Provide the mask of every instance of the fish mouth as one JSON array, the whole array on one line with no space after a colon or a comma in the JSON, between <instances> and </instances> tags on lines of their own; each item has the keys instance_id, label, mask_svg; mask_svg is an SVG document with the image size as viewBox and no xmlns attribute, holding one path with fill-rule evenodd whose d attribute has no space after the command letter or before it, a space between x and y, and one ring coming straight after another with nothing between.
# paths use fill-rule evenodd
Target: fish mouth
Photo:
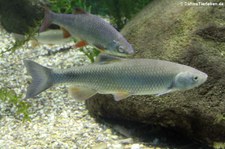
<instances>
[{"instance_id":1,"label":"fish mouth","mask_svg":"<svg viewBox=\"0 0 225 149\"><path fill-rule=\"evenodd\" d=\"M128 49L130 50L126 50L124 53L120 53L121 56L127 57L131 57L135 55L135 51L132 49Z\"/></svg>"},{"instance_id":2,"label":"fish mouth","mask_svg":"<svg viewBox=\"0 0 225 149\"><path fill-rule=\"evenodd\" d=\"M129 49L128 47L125 51L126 53L130 55L134 55L136 53L135 50L135 48L134 50L131 46Z\"/></svg>"},{"instance_id":3,"label":"fish mouth","mask_svg":"<svg viewBox=\"0 0 225 149\"><path fill-rule=\"evenodd\" d=\"M205 73L203 74L204 82L208 79L208 75Z\"/></svg>"},{"instance_id":4,"label":"fish mouth","mask_svg":"<svg viewBox=\"0 0 225 149\"><path fill-rule=\"evenodd\" d=\"M200 85L206 82L208 78L208 75L206 73L202 73L201 78L200 84L198 85Z\"/></svg>"},{"instance_id":5,"label":"fish mouth","mask_svg":"<svg viewBox=\"0 0 225 149\"><path fill-rule=\"evenodd\" d=\"M134 55L135 53L135 51L134 50L126 52L130 55Z\"/></svg>"}]
</instances>

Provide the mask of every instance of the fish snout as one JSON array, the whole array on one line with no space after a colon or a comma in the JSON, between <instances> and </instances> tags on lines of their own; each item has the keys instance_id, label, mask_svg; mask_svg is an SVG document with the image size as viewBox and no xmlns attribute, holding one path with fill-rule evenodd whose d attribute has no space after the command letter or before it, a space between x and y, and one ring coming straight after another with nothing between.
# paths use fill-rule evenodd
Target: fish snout
<instances>
[{"instance_id":1,"label":"fish snout","mask_svg":"<svg viewBox=\"0 0 225 149\"><path fill-rule=\"evenodd\" d=\"M200 74L199 78L200 76L198 86L202 84L207 81L208 75L206 73L202 72L201 71L201 76Z\"/></svg>"},{"instance_id":2,"label":"fish snout","mask_svg":"<svg viewBox=\"0 0 225 149\"><path fill-rule=\"evenodd\" d=\"M116 55L124 56L127 57L127 56L135 54L135 52L131 44L123 37L121 38L116 40L112 40L114 41L110 43L108 49L112 49L110 51L114 53Z\"/></svg>"},{"instance_id":3,"label":"fish snout","mask_svg":"<svg viewBox=\"0 0 225 149\"><path fill-rule=\"evenodd\" d=\"M203 83L207 80L208 76L206 73L203 73Z\"/></svg>"},{"instance_id":4,"label":"fish snout","mask_svg":"<svg viewBox=\"0 0 225 149\"><path fill-rule=\"evenodd\" d=\"M128 49L127 54L132 55L136 54L135 53L135 50L133 48L129 50Z\"/></svg>"},{"instance_id":5,"label":"fish snout","mask_svg":"<svg viewBox=\"0 0 225 149\"><path fill-rule=\"evenodd\" d=\"M135 51L131 44L128 43L129 45L126 51L128 53L126 54L133 55L135 54Z\"/></svg>"}]
</instances>

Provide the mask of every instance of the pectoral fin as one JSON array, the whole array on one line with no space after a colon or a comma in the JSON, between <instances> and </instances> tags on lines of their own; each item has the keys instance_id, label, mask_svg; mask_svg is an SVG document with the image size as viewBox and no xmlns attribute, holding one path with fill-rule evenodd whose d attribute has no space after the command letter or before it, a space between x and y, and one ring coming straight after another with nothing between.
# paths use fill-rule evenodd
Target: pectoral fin
<instances>
[{"instance_id":1,"label":"pectoral fin","mask_svg":"<svg viewBox=\"0 0 225 149\"><path fill-rule=\"evenodd\" d=\"M97 93L95 90L83 87L70 87L68 90L70 95L75 99L78 100L82 101L80 100L85 100L89 98Z\"/></svg>"},{"instance_id":2,"label":"pectoral fin","mask_svg":"<svg viewBox=\"0 0 225 149\"><path fill-rule=\"evenodd\" d=\"M76 43L75 46L76 48L80 48L85 46L89 44L85 41L80 41Z\"/></svg>"},{"instance_id":3,"label":"pectoral fin","mask_svg":"<svg viewBox=\"0 0 225 149\"><path fill-rule=\"evenodd\" d=\"M156 96L160 96L171 92L176 90L174 86L174 81L172 81L172 82L168 88L167 89L167 90L160 93L156 94Z\"/></svg>"},{"instance_id":4,"label":"pectoral fin","mask_svg":"<svg viewBox=\"0 0 225 149\"><path fill-rule=\"evenodd\" d=\"M105 47L99 44L92 44L102 52L106 51L105 50Z\"/></svg>"},{"instance_id":5,"label":"pectoral fin","mask_svg":"<svg viewBox=\"0 0 225 149\"><path fill-rule=\"evenodd\" d=\"M171 89L157 94L156 95L157 97L168 93L174 91Z\"/></svg>"},{"instance_id":6,"label":"pectoral fin","mask_svg":"<svg viewBox=\"0 0 225 149\"><path fill-rule=\"evenodd\" d=\"M127 92L119 92L114 94L113 93L114 99L115 101L119 101L126 98L130 96L131 95Z\"/></svg>"}]
</instances>

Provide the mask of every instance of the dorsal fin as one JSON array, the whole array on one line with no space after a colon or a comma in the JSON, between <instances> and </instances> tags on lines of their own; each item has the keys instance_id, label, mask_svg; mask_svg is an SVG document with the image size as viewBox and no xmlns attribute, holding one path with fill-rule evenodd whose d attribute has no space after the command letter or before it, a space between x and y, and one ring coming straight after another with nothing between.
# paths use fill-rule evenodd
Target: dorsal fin
<instances>
[{"instance_id":1,"label":"dorsal fin","mask_svg":"<svg viewBox=\"0 0 225 149\"><path fill-rule=\"evenodd\" d=\"M117 61L125 60L125 59L113 56L105 54L100 54L96 59L96 61L94 62L101 64L105 64Z\"/></svg>"},{"instance_id":2,"label":"dorsal fin","mask_svg":"<svg viewBox=\"0 0 225 149\"><path fill-rule=\"evenodd\" d=\"M73 13L73 14L77 15L75 14L87 14L87 12L80 8L74 8Z\"/></svg>"}]
</instances>

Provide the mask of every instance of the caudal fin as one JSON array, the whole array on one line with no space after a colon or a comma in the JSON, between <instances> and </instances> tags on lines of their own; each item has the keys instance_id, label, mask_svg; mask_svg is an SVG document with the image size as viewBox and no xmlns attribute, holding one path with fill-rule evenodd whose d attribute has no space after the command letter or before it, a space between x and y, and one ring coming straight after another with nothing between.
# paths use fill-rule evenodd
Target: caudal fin
<instances>
[{"instance_id":1,"label":"caudal fin","mask_svg":"<svg viewBox=\"0 0 225 149\"><path fill-rule=\"evenodd\" d=\"M27 89L27 93L25 99L30 98L31 98L37 95L43 91L49 88L53 85L52 76L51 78L52 70L48 68L47 68L36 63L30 60L24 60L24 63L26 67L28 72L32 77L32 81L28 88Z\"/></svg>"},{"instance_id":2,"label":"caudal fin","mask_svg":"<svg viewBox=\"0 0 225 149\"><path fill-rule=\"evenodd\" d=\"M44 18L41 26L39 30L39 32L43 32L43 31L47 30L47 29L52 23L52 18L53 12L50 10L48 9L50 8L44 7L44 12L45 10L44 14Z\"/></svg>"}]
</instances>

